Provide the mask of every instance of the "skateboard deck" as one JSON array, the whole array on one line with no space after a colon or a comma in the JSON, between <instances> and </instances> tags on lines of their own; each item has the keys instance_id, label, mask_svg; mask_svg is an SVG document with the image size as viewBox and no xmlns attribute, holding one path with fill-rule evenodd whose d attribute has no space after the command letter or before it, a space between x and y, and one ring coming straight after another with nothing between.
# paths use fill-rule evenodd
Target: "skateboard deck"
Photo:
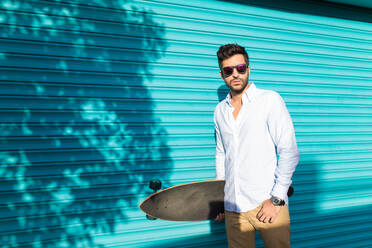
<instances>
[{"instance_id":1,"label":"skateboard deck","mask_svg":"<svg viewBox=\"0 0 372 248\"><path fill-rule=\"evenodd\" d=\"M203 181L183 184L175 186L156 192L145 199L138 207L149 216L165 220L176 221L197 221L202 220L215 219L218 214L224 212L224 190L225 180L211 180L209 181Z\"/></svg>"}]
</instances>

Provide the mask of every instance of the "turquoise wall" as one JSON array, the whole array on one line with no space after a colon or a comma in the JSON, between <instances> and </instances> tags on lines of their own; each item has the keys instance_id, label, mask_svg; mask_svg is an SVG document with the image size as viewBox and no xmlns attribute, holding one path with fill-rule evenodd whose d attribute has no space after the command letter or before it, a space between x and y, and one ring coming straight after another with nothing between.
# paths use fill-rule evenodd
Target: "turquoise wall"
<instances>
[{"instance_id":1,"label":"turquoise wall","mask_svg":"<svg viewBox=\"0 0 372 248\"><path fill-rule=\"evenodd\" d=\"M215 178L213 112L216 105L228 92L220 79L215 53L220 45L233 42L245 46L251 58L251 79L258 87L275 90L283 96L294 122L301 160L293 179L296 193L290 199L293 247L372 247L370 209L372 205L372 27L368 9L349 10L344 6L311 1L284 1L278 4L254 5L249 1L176 1L164 0L144 1L124 0L64 1L35 1L5 0L0 2L0 186L0 247L226 247L224 225L210 221L190 222L149 221L138 208L138 204L152 192L147 186L150 179L159 178L165 187ZM259 239L257 247L264 247Z\"/></svg>"}]
</instances>

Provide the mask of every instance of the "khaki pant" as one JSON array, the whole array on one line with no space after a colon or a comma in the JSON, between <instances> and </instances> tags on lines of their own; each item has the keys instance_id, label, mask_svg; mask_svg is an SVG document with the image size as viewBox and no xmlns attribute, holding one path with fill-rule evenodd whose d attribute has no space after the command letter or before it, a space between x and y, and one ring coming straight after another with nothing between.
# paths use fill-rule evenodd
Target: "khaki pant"
<instances>
[{"instance_id":1,"label":"khaki pant","mask_svg":"<svg viewBox=\"0 0 372 248\"><path fill-rule=\"evenodd\" d=\"M288 206L282 206L278 215L274 223L262 223L255 217L262 207L262 204L256 208L247 212L240 213L225 211L225 221L228 240L229 248L255 248L255 230L259 231L266 248L290 248L290 220Z\"/></svg>"}]
</instances>

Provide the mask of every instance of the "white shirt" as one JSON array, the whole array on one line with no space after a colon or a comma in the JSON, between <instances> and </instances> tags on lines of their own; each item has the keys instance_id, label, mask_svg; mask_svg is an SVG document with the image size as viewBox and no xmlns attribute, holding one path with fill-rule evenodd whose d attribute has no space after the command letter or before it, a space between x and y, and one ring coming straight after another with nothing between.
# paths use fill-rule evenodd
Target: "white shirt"
<instances>
[{"instance_id":1,"label":"white shirt","mask_svg":"<svg viewBox=\"0 0 372 248\"><path fill-rule=\"evenodd\" d=\"M233 114L233 107L230 102L231 98L230 94L217 105L214 114L214 119L216 135L216 169L217 179L225 179L225 210L239 212L245 212L255 208L264 201L274 196L284 199L288 205L287 191L291 183L292 175L299 161L299 152L297 147L293 123L283 100L279 94L270 90L259 89L251 82L249 87L242 95L242 106L235 121ZM280 158L277 160L277 153Z\"/></svg>"}]
</instances>

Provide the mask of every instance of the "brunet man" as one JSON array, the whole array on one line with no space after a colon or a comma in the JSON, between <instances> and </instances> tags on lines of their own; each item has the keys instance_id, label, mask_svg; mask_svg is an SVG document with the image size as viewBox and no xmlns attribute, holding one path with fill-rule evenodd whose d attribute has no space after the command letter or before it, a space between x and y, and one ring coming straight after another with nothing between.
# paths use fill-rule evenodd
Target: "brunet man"
<instances>
[{"instance_id":1,"label":"brunet man","mask_svg":"<svg viewBox=\"0 0 372 248\"><path fill-rule=\"evenodd\" d=\"M229 248L246 247L255 247L255 231L258 230L267 248L290 247L290 222L287 193L293 173L299 161L299 156L293 124L285 103L279 94L273 91L260 89L248 81L250 70L248 55L244 48L236 44L227 44L219 48L217 54L221 77L230 91L226 98L218 104L215 110L214 117L216 136L216 167L217 179L225 179L225 213L221 213L216 218L217 222L225 219Z\"/></svg>"}]
</instances>

